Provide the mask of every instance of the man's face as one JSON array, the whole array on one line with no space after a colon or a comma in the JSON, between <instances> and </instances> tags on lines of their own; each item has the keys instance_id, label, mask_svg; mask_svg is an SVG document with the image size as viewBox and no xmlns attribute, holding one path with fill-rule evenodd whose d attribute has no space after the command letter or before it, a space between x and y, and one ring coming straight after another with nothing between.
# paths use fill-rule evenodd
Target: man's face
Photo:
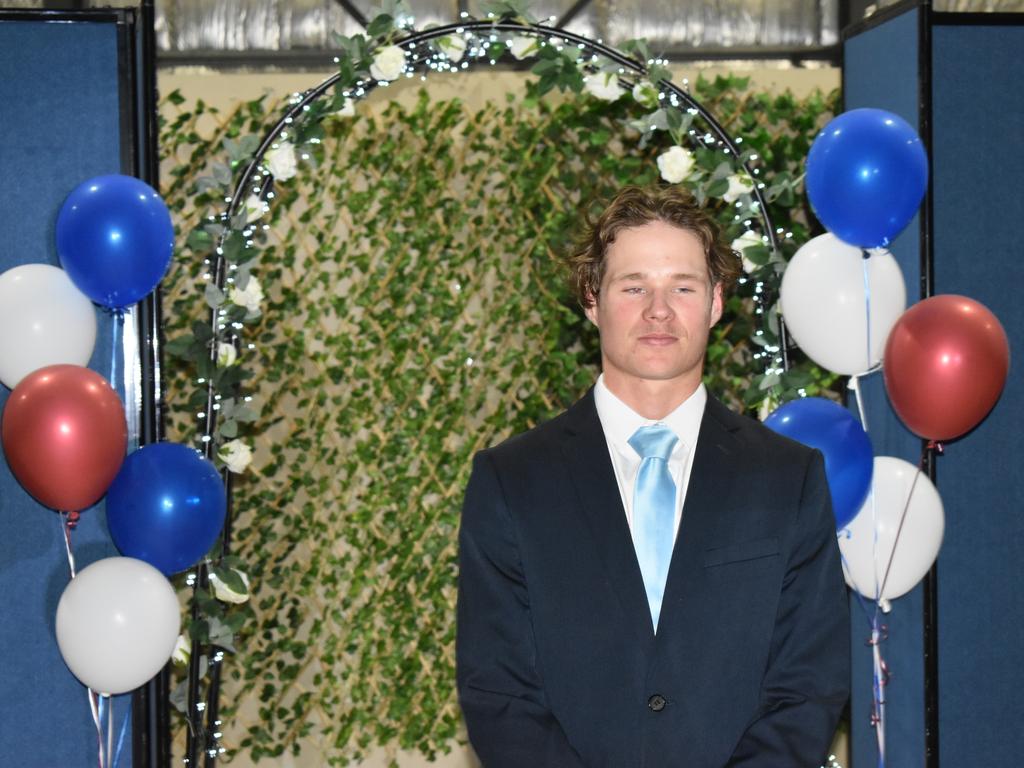
<instances>
[{"instance_id":1,"label":"man's face","mask_svg":"<svg viewBox=\"0 0 1024 768\"><path fill-rule=\"evenodd\" d=\"M620 230L606 253L605 271L596 304L586 309L586 315L599 329L605 380L611 390L622 391L645 382L664 381L695 388L700 381L709 330L720 318L722 310L721 286L712 288L702 245L694 234L661 221L654 221L640 226Z\"/></svg>"}]
</instances>

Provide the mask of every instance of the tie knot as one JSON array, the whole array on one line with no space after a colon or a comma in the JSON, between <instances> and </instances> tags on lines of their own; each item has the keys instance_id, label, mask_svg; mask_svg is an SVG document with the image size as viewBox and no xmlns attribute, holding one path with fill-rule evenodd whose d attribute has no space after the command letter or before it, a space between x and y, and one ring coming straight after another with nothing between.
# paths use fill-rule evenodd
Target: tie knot
<instances>
[{"instance_id":1,"label":"tie knot","mask_svg":"<svg viewBox=\"0 0 1024 768\"><path fill-rule=\"evenodd\" d=\"M670 428L663 424L655 424L639 428L628 440L631 447L643 458L657 458L667 461L679 438Z\"/></svg>"}]
</instances>

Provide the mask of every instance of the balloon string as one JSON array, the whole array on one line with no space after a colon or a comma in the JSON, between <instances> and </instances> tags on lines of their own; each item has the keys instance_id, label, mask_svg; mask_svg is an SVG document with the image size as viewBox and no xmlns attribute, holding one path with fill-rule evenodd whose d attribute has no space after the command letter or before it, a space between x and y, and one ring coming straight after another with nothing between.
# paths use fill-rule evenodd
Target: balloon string
<instances>
[{"instance_id":1,"label":"balloon string","mask_svg":"<svg viewBox=\"0 0 1024 768\"><path fill-rule=\"evenodd\" d=\"M73 580L76 576L76 566L71 543L71 531L77 524L79 516L79 512L68 512L60 511L59 516L69 566L70 576Z\"/></svg>"},{"instance_id":2,"label":"balloon string","mask_svg":"<svg viewBox=\"0 0 1024 768\"><path fill-rule=\"evenodd\" d=\"M882 582L880 594L884 593L884 588L888 578L900 537L918 479L923 474L928 448L926 447L922 449L921 458L913 479L900 519Z\"/></svg>"},{"instance_id":3,"label":"balloon string","mask_svg":"<svg viewBox=\"0 0 1024 768\"><path fill-rule=\"evenodd\" d=\"M114 710L112 697L107 696L108 702L107 727L107 746L106 750L107 764L107 768L113 767L111 762L113 755L113 730Z\"/></svg>"},{"instance_id":4,"label":"balloon string","mask_svg":"<svg viewBox=\"0 0 1024 768\"><path fill-rule=\"evenodd\" d=\"M107 745L105 751L102 725L104 696L95 694L91 688L87 688L87 692L90 708L97 734L98 744L98 760L99 768L112 768L107 760L111 753L112 739L112 702L109 708L107 722ZM59 511L59 517L71 578L76 578L76 566L71 541L71 532L78 523L79 515L78 511Z\"/></svg>"},{"instance_id":5,"label":"balloon string","mask_svg":"<svg viewBox=\"0 0 1024 768\"><path fill-rule=\"evenodd\" d=\"M111 764L111 768L116 768L119 762L123 747L126 733L130 718L130 712L124 715L117 742L117 748Z\"/></svg>"},{"instance_id":6,"label":"balloon string","mask_svg":"<svg viewBox=\"0 0 1024 768\"><path fill-rule=\"evenodd\" d=\"M102 697L96 695L90 687L87 690L92 715L97 732L98 742L98 750L99 768L106 768L104 749L103 729L101 722Z\"/></svg>"},{"instance_id":7,"label":"balloon string","mask_svg":"<svg viewBox=\"0 0 1024 768\"><path fill-rule=\"evenodd\" d=\"M865 374L856 374L851 376L848 384L848 388L854 395L857 405L858 416L862 427L866 433L868 431L868 427L864 405L859 385L860 377Z\"/></svg>"},{"instance_id":8,"label":"balloon string","mask_svg":"<svg viewBox=\"0 0 1024 768\"><path fill-rule=\"evenodd\" d=\"M878 768L884 768L885 762L885 687L888 681L888 668L881 654L881 643L885 639L884 628L878 624L876 619L869 643L872 647L873 667L873 704L871 722L875 729L878 752Z\"/></svg>"},{"instance_id":9,"label":"balloon string","mask_svg":"<svg viewBox=\"0 0 1024 768\"><path fill-rule=\"evenodd\" d=\"M116 391L118 390L117 373L117 358L119 329L124 325L124 311L121 309L112 310L113 317L112 338L111 361L111 369L110 384Z\"/></svg>"},{"instance_id":10,"label":"balloon string","mask_svg":"<svg viewBox=\"0 0 1024 768\"><path fill-rule=\"evenodd\" d=\"M888 667L881 652L881 643L887 639L887 626L880 623L877 599L874 613L869 609L858 585L853 582L853 591L870 629L870 634L866 644L872 647L872 702L870 723L875 730L879 757L878 768L884 768L885 750L885 690L889 677ZM840 553L841 560L845 571L850 574L849 566L844 556Z\"/></svg>"},{"instance_id":11,"label":"balloon string","mask_svg":"<svg viewBox=\"0 0 1024 768\"><path fill-rule=\"evenodd\" d=\"M872 525L872 560L874 564L873 573L875 584L875 609L869 620L871 632L873 682L872 687L872 723L875 729L878 755L878 768L885 768L885 694L884 687L887 679L882 676L886 666L881 654L881 644L883 637L880 627L880 613L883 603L884 577L880 585L878 578L878 568L879 526L873 473L870 490ZM858 396L858 405L861 402Z\"/></svg>"},{"instance_id":12,"label":"balloon string","mask_svg":"<svg viewBox=\"0 0 1024 768\"><path fill-rule=\"evenodd\" d=\"M862 249L862 266L865 302L866 346L866 363L865 367L870 369L872 365L871 321L871 294L868 265L871 254L866 249Z\"/></svg>"},{"instance_id":13,"label":"balloon string","mask_svg":"<svg viewBox=\"0 0 1024 768\"><path fill-rule=\"evenodd\" d=\"M886 631L884 625L880 624L880 613L885 611L883 595L908 511L918 479L922 475L928 449L941 450L941 445L930 443L922 449L922 455L902 512L881 584L876 583L875 610L870 620L871 626L871 637L868 643L872 646L873 672L872 709L871 722L876 732L878 755L878 768L885 768L885 690L889 677L889 671L881 652L881 644L886 638ZM863 610L867 613L867 609L859 592L854 584L854 590ZM875 524L875 541L877 545L877 524ZM874 494L872 488L872 502L874 511ZM877 563L877 552L874 557Z\"/></svg>"}]
</instances>

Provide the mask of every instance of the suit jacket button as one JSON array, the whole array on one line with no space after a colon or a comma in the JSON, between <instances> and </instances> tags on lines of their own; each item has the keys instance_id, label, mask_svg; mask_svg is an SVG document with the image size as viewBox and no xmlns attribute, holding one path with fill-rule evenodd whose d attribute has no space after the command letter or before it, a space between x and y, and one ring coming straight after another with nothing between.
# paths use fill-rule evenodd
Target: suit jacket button
<instances>
[{"instance_id":1,"label":"suit jacket button","mask_svg":"<svg viewBox=\"0 0 1024 768\"><path fill-rule=\"evenodd\" d=\"M654 694L648 699L647 706L654 712L659 712L663 710L667 703L666 699L660 694Z\"/></svg>"}]
</instances>

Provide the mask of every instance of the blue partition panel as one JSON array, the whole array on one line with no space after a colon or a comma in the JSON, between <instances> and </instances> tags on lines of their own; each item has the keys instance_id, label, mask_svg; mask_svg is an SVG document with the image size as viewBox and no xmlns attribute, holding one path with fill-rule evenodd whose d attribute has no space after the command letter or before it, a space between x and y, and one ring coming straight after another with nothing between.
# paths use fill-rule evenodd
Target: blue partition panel
<instances>
[{"instance_id":1,"label":"blue partition panel","mask_svg":"<svg viewBox=\"0 0 1024 768\"><path fill-rule=\"evenodd\" d=\"M866 107L880 108L896 113L917 129L919 122L918 69L918 29L920 9L911 9L844 42L843 98L845 110ZM917 768L924 765L924 691L922 595L920 586L907 595L893 601L892 612L884 618L888 637L881 649L892 674L886 692L886 765L901 768ZM877 767L876 733L870 721L872 700L872 661L869 625L860 601L851 600L853 671L853 691L851 703L851 755L853 768ZM892 456L917 464L920 457L920 443L894 415L885 393L881 374L872 374L861 385L866 407L867 427L876 456ZM908 303L916 302L920 283L920 219L916 216L889 249L902 269L907 288Z\"/></svg>"},{"instance_id":2,"label":"blue partition panel","mask_svg":"<svg viewBox=\"0 0 1024 768\"><path fill-rule=\"evenodd\" d=\"M6 177L0 187L0 272L24 263L60 264L55 249L55 222L61 203L74 186L95 175L120 172L123 143L120 114L117 24L0 20L0 163ZM4 659L0 681L0 741L4 763L25 768L96 766L97 742L85 688L67 671L57 648L54 631L56 604L70 576L58 514L39 506L12 477L5 462L0 462L0 590L4 603L4 620L0 622L0 655ZM101 558L117 554L108 536L101 506L84 512L72 537L78 569ZM112 319L97 309L98 339L91 366L107 378L111 377ZM130 707L130 696L115 701L115 745ZM131 765L131 732L126 727L118 767ZM5 404L10 392L0 385L0 408Z\"/></svg>"},{"instance_id":3,"label":"blue partition panel","mask_svg":"<svg viewBox=\"0 0 1024 768\"><path fill-rule=\"evenodd\" d=\"M1024 174L1024 93L1019 80L1024 57L1024 26L957 26L954 22L933 27L934 240L936 293L961 293L982 302L998 316L1007 332L1011 348L1011 370L1006 390L990 415L974 432L949 445L938 465L938 484L946 511L946 538L939 559L940 754L947 766L1011 765L1019 762L1020 699L1024 684L1024 592L1019 588L1024 574L1024 483L1021 429L1024 424L1024 383L1020 376L1021 337L1024 332L1024 254L1019 243L1024 211L1020 187Z\"/></svg>"}]
</instances>

